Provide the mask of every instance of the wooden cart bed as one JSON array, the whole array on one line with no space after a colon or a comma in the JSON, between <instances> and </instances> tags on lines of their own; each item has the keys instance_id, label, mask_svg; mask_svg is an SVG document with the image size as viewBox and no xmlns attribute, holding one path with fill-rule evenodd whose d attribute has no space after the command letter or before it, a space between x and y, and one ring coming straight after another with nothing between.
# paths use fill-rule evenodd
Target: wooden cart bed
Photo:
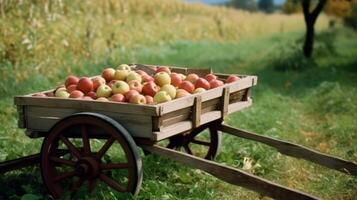
<instances>
[{"instance_id":1,"label":"wooden cart bed","mask_svg":"<svg viewBox=\"0 0 357 200\"><path fill-rule=\"evenodd\" d=\"M125 103L105 102L88 100L65 99L54 97L36 97L31 94L22 96L16 96L14 100L18 110L19 116L19 127L27 129L26 134L33 138L45 136L48 131L60 120L72 114L80 112L92 112L104 114L112 118L117 121L128 130L133 137L146 138L156 141L164 139L177 134L191 130L191 129L218 119L222 119L226 115L240 110L251 105L253 100L250 97L250 88L257 83L257 76L238 75L241 79L236 82L232 83L197 94L191 95L156 105L138 105ZM186 68L170 67L172 71L185 74L196 73L201 76L210 73L210 70L204 69L199 69L195 70ZM148 71L150 65L137 65L137 69ZM225 74L215 74L219 79L224 80L229 76Z\"/></svg>"}]
</instances>

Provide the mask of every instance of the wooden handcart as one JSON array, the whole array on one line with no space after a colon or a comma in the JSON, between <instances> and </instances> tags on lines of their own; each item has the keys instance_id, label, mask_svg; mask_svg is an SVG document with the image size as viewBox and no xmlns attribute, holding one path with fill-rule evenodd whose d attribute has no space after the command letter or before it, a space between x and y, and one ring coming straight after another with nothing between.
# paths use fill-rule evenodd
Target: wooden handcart
<instances>
[{"instance_id":1,"label":"wooden handcart","mask_svg":"<svg viewBox=\"0 0 357 200\"><path fill-rule=\"evenodd\" d=\"M302 192L276 184L238 169L217 163L213 161L218 152L222 132L239 137L260 142L273 147L283 154L304 159L355 176L357 175L357 166L355 162L345 160L328 155L288 142L271 138L231 127L223 123L226 115L243 109L252 105L252 100L250 95L251 89L257 82L257 76L240 75L241 80L223 86L161 104L155 105L140 105L86 100L66 99L51 97L39 97L31 95L16 96L15 101L19 115L18 127L26 129L27 136L34 138L44 137L41 152L37 154L0 163L0 173L39 163L44 183L54 198L59 198L68 193L73 194L85 184L89 191L93 191L100 181L118 192L128 192L136 195L140 189L143 175L142 163L138 150L139 146L147 153L162 155L189 166L203 170L226 182L247 188L276 199L318 199L318 198ZM208 74L209 70L196 70L185 68L171 67L172 71L185 74L194 73L201 75ZM151 72L151 66L138 64L135 68ZM208 140L200 139L200 135L208 129ZM222 74L214 74L221 79L226 79L228 75ZM195 152L193 145L202 147L199 152ZM168 141L166 146L158 145L159 141Z\"/></svg>"}]
</instances>

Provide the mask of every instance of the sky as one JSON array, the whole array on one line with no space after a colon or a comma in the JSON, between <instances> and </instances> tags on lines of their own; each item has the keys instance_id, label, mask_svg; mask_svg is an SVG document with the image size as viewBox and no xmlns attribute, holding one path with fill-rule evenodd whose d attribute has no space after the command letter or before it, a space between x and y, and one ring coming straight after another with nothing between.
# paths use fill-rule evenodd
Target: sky
<instances>
[{"instance_id":1,"label":"sky","mask_svg":"<svg viewBox=\"0 0 357 200\"><path fill-rule=\"evenodd\" d=\"M185 1L191 2L200 1L204 3L210 4L214 4L227 2L231 0L187 0ZM274 0L275 4L279 4L279 5L283 3L284 2L286 1L284 0Z\"/></svg>"}]
</instances>

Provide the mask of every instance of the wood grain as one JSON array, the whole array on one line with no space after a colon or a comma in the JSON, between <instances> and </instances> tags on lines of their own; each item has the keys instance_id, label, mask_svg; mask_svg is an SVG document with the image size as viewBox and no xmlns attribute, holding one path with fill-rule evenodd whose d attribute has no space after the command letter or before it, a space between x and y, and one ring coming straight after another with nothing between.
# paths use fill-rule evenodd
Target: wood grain
<instances>
[{"instance_id":1,"label":"wood grain","mask_svg":"<svg viewBox=\"0 0 357 200\"><path fill-rule=\"evenodd\" d=\"M213 161L208 160L204 159L180 152L162 147L154 145L155 146L148 146L142 145L141 147L145 150L150 152L154 154L161 155L179 162L187 166L203 170L204 171L226 182L252 190L275 199L279 199L284 200L288 199L301 200L309 200L318 199L318 198L296 190L283 186L277 184L261 178L250 174L244 171L220 164Z\"/></svg>"},{"instance_id":2,"label":"wood grain","mask_svg":"<svg viewBox=\"0 0 357 200\"><path fill-rule=\"evenodd\" d=\"M224 132L243 138L252 140L266 144L275 148L281 153L290 156L307 160L332 169L337 170L350 175L357 176L357 162L349 161L329 155L321 153L317 151L304 147L304 146L285 141L271 138L266 136L258 135L258 134L235 128L225 125L221 125L218 129Z\"/></svg>"}]
</instances>

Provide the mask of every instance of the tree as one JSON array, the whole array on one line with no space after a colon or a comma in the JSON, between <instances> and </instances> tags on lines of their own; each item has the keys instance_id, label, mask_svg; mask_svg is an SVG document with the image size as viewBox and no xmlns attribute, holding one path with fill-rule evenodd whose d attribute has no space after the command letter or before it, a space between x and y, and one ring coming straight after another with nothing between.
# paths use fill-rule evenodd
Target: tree
<instances>
[{"instance_id":1,"label":"tree","mask_svg":"<svg viewBox=\"0 0 357 200\"><path fill-rule=\"evenodd\" d=\"M317 18L324 7L327 1L328 0L318 0L316 6L313 8L311 0L302 0L302 2L301 2L304 15L304 18L306 26L306 30L305 41L303 46L303 50L305 57L309 58L312 56L314 39L314 26Z\"/></svg>"},{"instance_id":2,"label":"tree","mask_svg":"<svg viewBox=\"0 0 357 200\"><path fill-rule=\"evenodd\" d=\"M282 12L286 14L291 14L296 13L301 11L301 6L298 1L294 0L286 0L283 5L282 8Z\"/></svg>"},{"instance_id":3,"label":"tree","mask_svg":"<svg viewBox=\"0 0 357 200\"><path fill-rule=\"evenodd\" d=\"M252 11L256 11L257 9L257 4L255 0L231 0L230 5L231 5L236 8L246 10Z\"/></svg>"},{"instance_id":4,"label":"tree","mask_svg":"<svg viewBox=\"0 0 357 200\"><path fill-rule=\"evenodd\" d=\"M326 14L331 16L343 18L343 17L350 16L352 11L351 2L346 0L329 0L326 5L324 10Z\"/></svg>"},{"instance_id":5,"label":"tree","mask_svg":"<svg viewBox=\"0 0 357 200\"><path fill-rule=\"evenodd\" d=\"M265 11L263 12L272 13L274 10L274 4L273 0L259 0L258 5L258 7L259 9Z\"/></svg>"}]
</instances>

